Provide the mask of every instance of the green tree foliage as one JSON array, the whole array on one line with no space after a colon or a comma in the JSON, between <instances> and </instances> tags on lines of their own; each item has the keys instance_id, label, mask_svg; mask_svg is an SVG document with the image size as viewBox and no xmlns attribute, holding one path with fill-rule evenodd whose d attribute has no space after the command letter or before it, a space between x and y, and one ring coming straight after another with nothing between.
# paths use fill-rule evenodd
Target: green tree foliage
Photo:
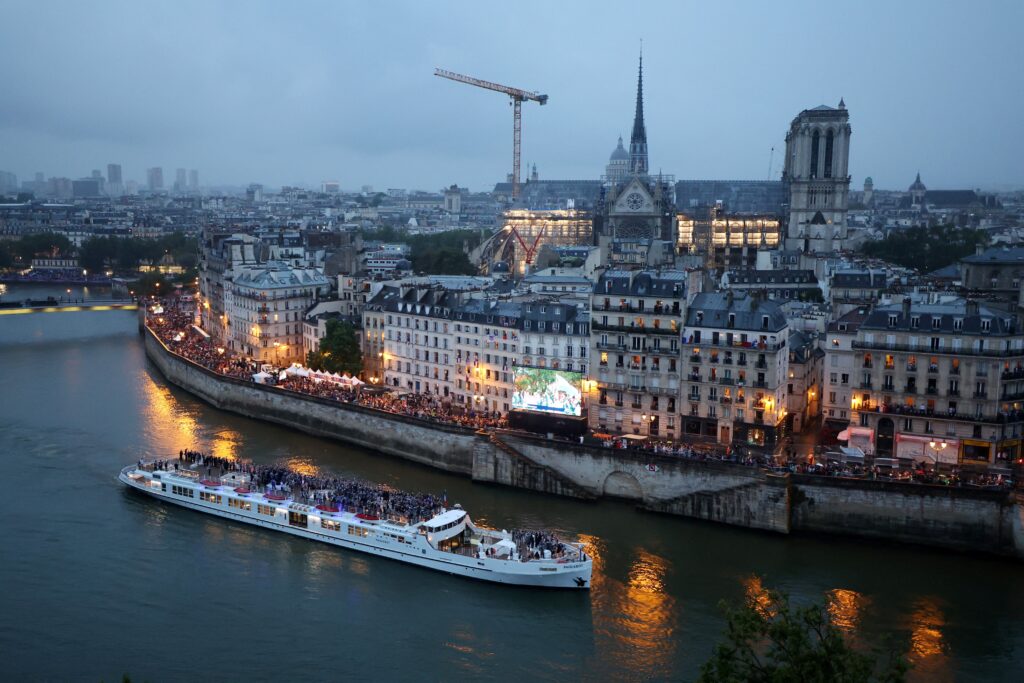
<instances>
[{"instance_id":1,"label":"green tree foliage","mask_svg":"<svg viewBox=\"0 0 1024 683\"><path fill-rule=\"evenodd\" d=\"M862 251L866 256L878 258L926 273L945 267L974 252L977 246L987 244L988 239L985 231L948 225L935 227L920 227L894 230L883 240L868 242L862 247Z\"/></svg>"},{"instance_id":2,"label":"green tree foliage","mask_svg":"<svg viewBox=\"0 0 1024 683\"><path fill-rule=\"evenodd\" d=\"M325 335L321 342L318 350L307 354L306 366L312 369L341 374L347 373L356 377L362 370L362 356L356 331L351 323L332 320L327 322Z\"/></svg>"},{"instance_id":3,"label":"green tree foliage","mask_svg":"<svg viewBox=\"0 0 1024 683\"><path fill-rule=\"evenodd\" d=\"M13 265L17 267L28 267L33 257L40 256L68 256L72 250L71 243L67 237L59 234L40 233L26 235L17 240L6 244L12 259Z\"/></svg>"},{"instance_id":4,"label":"green tree foliage","mask_svg":"<svg viewBox=\"0 0 1024 683\"><path fill-rule=\"evenodd\" d=\"M148 296L152 295L157 296L169 294L174 287L165 279L163 275L157 272L142 273L142 276L132 286L132 291L141 296Z\"/></svg>"},{"instance_id":5,"label":"green tree foliage","mask_svg":"<svg viewBox=\"0 0 1024 683\"><path fill-rule=\"evenodd\" d=\"M403 242L410 245L411 252L410 257L414 271L418 273L444 275L473 275L478 272L464 252L464 246L468 243L470 250L480 243L480 233L475 230L454 230L441 233L418 235L410 235L403 229L387 225L372 230L362 231L363 241L378 240L386 242Z\"/></svg>"},{"instance_id":6,"label":"green tree foliage","mask_svg":"<svg viewBox=\"0 0 1024 683\"><path fill-rule=\"evenodd\" d=\"M817 605L801 608L792 607L784 594L768 591L751 598L742 608L736 609L726 606L727 625L724 641L716 646L710 658L703 666L698 680L707 683L857 683L873 681L892 683L903 681L909 665L893 651L878 658L853 650L847 642L840 629L833 624L825 607Z\"/></svg>"},{"instance_id":7,"label":"green tree foliage","mask_svg":"<svg viewBox=\"0 0 1024 683\"><path fill-rule=\"evenodd\" d=\"M110 266L126 269L134 269L144 260L155 263L167 254L171 254L177 264L187 269L194 266L197 261L195 239L186 237L183 233L177 232L155 239L140 239L113 237L93 237L85 240L79 250L79 257L83 268L93 271L98 271Z\"/></svg>"}]
</instances>

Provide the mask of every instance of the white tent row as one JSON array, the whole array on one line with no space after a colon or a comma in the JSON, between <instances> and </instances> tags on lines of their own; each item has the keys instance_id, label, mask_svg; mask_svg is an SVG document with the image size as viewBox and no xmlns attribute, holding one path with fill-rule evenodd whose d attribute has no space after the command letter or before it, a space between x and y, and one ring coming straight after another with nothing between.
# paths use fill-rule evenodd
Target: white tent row
<instances>
[{"instance_id":1,"label":"white tent row","mask_svg":"<svg viewBox=\"0 0 1024 683\"><path fill-rule=\"evenodd\" d=\"M332 373L323 371L311 370L304 368L300 368L306 373L303 374L297 370L293 373L300 376L307 377L315 381L327 381L348 386L359 386L365 383L355 377L344 374ZM291 367L295 368L296 364Z\"/></svg>"},{"instance_id":2,"label":"white tent row","mask_svg":"<svg viewBox=\"0 0 1024 683\"><path fill-rule=\"evenodd\" d=\"M274 376L269 373L261 371L252 375L252 378L255 383L264 384L268 384L270 379Z\"/></svg>"}]
</instances>

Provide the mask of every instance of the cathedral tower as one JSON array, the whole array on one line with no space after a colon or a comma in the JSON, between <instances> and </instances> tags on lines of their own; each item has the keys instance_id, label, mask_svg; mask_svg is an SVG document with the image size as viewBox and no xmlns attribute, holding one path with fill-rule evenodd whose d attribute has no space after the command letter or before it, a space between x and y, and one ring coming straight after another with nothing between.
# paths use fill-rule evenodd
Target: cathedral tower
<instances>
[{"instance_id":1,"label":"cathedral tower","mask_svg":"<svg viewBox=\"0 0 1024 683\"><path fill-rule=\"evenodd\" d=\"M792 122L786 138L786 154L783 179L790 187L790 211L786 241L786 249L798 249L808 252L829 252L843 248L847 235L847 213L850 178L848 174L848 158L851 130L848 113L844 103L841 99L837 108L822 105L801 112Z\"/></svg>"},{"instance_id":2,"label":"cathedral tower","mask_svg":"<svg viewBox=\"0 0 1024 683\"><path fill-rule=\"evenodd\" d=\"M630 173L637 175L648 175L648 164L647 141L643 109L643 85L642 52L640 56L639 66L635 115L631 137L630 148Z\"/></svg>"}]
</instances>

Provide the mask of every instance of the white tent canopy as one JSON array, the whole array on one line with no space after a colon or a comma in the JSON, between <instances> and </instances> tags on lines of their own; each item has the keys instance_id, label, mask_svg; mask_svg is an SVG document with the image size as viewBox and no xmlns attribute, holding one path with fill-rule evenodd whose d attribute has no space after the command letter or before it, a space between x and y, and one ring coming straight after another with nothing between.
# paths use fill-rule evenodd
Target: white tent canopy
<instances>
[{"instance_id":1,"label":"white tent canopy","mask_svg":"<svg viewBox=\"0 0 1024 683\"><path fill-rule=\"evenodd\" d=\"M261 371L257 373L253 374L252 378L254 382L262 384L266 384L273 376L269 373Z\"/></svg>"}]
</instances>

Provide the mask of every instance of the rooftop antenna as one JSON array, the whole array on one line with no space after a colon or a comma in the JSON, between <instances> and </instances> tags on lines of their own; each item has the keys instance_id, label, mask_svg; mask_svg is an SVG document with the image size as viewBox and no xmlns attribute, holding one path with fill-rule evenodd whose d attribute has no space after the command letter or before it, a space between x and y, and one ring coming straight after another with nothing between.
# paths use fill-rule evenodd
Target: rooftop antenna
<instances>
[{"instance_id":1,"label":"rooftop antenna","mask_svg":"<svg viewBox=\"0 0 1024 683\"><path fill-rule=\"evenodd\" d=\"M774 154L774 146L771 147L770 156L768 170L767 180L771 180Z\"/></svg>"}]
</instances>

